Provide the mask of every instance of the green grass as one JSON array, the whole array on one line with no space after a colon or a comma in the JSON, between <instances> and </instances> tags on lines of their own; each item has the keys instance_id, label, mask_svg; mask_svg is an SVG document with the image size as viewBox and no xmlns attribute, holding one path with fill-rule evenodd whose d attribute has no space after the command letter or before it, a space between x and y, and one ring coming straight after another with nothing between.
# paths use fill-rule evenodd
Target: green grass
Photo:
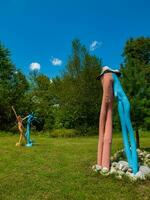
<instances>
[{"instance_id":1,"label":"green grass","mask_svg":"<svg viewBox=\"0 0 150 200\"><path fill-rule=\"evenodd\" d=\"M97 145L97 137L87 137L65 138L50 138L46 136L32 136L32 138L35 142L35 144L32 148L20 147L16 147L15 144L18 140L18 136L5 135L4 133L0 135L0 200L40 200L44 199L55 200L126 200L150 200L150 180L140 181L133 183L128 180L129 179L118 180L111 176L107 177L104 177L91 171L91 166L96 163ZM116 135L113 139L113 144L112 153L121 148L122 148L122 140L120 136ZM146 133L141 136L141 147L148 149L149 147L149 139Z\"/></svg>"}]
</instances>

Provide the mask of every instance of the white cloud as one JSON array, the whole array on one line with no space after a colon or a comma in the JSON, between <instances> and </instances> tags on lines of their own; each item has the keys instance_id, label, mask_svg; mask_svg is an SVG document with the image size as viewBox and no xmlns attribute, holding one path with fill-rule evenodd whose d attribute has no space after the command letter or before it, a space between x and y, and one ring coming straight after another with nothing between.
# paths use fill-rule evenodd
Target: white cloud
<instances>
[{"instance_id":1,"label":"white cloud","mask_svg":"<svg viewBox=\"0 0 150 200\"><path fill-rule=\"evenodd\" d=\"M93 41L92 42L90 46L90 51L93 51L98 48L102 45L102 42L99 42L95 40Z\"/></svg>"},{"instance_id":2,"label":"white cloud","mask_svg":"<svg viewBox=\"0 0 150 200\"><path fill-rule=\"evenodd\" d=\"M39 71L41 67L40 64L35 62L36 63L31 63L30 66L30 70L33 70L31 71L35 70Z\"/></svg>"},{"instance_id":3,"label":"white cloud","mask_svg":"<svg viewBox=\"0 0 150 200\"><path fill-rule=\"evenodd\" d=\"M61 66L62 64L62 60L58 58L53 58L52 56L51 63L53 66Z\"/></svg>"}]
</instances>

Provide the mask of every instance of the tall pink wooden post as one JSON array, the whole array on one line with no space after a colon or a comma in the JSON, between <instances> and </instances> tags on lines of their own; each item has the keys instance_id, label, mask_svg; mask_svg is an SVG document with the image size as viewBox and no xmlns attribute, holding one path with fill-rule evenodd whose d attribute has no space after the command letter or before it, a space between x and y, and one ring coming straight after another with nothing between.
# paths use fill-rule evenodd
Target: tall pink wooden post
<instances>
[{"instance_id":1,"label":"tall pink wooden post","mask_svg":"<svg viewBox=\"0 0 150 200\"><path fill-rule=\"evenodd\" d=\"M110 169L110 155L111 151L112 135L112 115L113 97L113 82L112 73L105 73L101 75L101 79L103 90L103 94L101 107L99 123L99 132L98 149L97 160L97 164L100 168L104 168L108 170Z\"/></svg>"}]
</instances>

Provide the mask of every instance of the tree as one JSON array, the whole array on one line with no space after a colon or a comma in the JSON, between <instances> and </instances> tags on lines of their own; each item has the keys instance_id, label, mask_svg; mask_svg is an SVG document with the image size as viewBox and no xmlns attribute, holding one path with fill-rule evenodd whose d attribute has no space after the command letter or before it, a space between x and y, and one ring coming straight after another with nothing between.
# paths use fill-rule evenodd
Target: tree
<instances>
[{"instance_id":1,"label":"tree","mask_svg":"<svg viewBox=\"0 0 150 200\"><path fill-rule=\"evenodd\" d=\"M13 116L14 116L11 111L11 106L13 105L16 107L23 107L20 105L23 105L23 101L22 100L26 90L27 90L28 86L28 84L25 77L21 72L22 71L17 71L15 67L10 58L10 53L8 49L6 48L0 43L0 125L1 123L0 129L7 129L10 127L11 123L14 119Z\"/></svg>"},{"instance_id":2,"label":"tree","mask_svg":"<svg viewBox=\"0 0 150 200\"><path fill-rule=\"evenodd\" d=\"M52 83L50 79L45 75L41 74L37 74L36 76L32 77L32 86L29 94L32 104L31 106L32 110L36 115L36 116L45 121L45 127L46 129L50 129L53 128L54 122L54 117L53 110L54 100L51 89L52 85Z\"/></svg>"},{"instance_id":3,"label":"tree","mask_svg":"<svg viewBox=\"0 0 150 200\"><path fill-rule=\"evenodd\" d=\"M131 114L133 122L133 124L135 128L137 136L138 137L139 128L143 128L146 129L150 128L150 84L149 80L150 68L150 38L146 38L140 37L142 38L132 39L128 40L125 46L123 55L124 57L124 66L122 67L123 79L123 84L128 96L130 97L131 107Z\"/></svg>"},{"instance_id":4,"label":"tree","mask_svg":"<svg viewBox=\"0 0 150 200\"><path fill-rule=\"evenodd\" d=\"M59 109L58 113L59 119L57 119L57 124L60 124L61 127L70 128L78 128L82 129L82 128L86 129L89 127L98 125L99 112L101 92L100 85L98 81L96 81L96 77L99 73L100 69L101 61L94 56L90 55L85 46L81 44L79 40L74 40L72 43L72 53L68 60L65 71L64 71L63 75L59 81L59 87L56 92L58 97L59 103Z\"/></svg>"}]
</instances>

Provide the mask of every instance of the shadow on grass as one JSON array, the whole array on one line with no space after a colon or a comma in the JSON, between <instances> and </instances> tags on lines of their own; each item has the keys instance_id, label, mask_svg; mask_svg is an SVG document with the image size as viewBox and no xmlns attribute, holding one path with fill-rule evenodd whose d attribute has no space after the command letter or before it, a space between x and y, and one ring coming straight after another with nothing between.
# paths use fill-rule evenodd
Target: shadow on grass
<instances>
[{"instance_id":1,"label":"shadow on grass","mask_svg":"<svg viewBox=\"0 0 150 200\"><path fill-rule=\"evenodd\" d=\"M33 143L32 147L37 146L42 146L40 147L45 146L49 146L49 145L45 143L46 144L37 143Z\"/></svg>"},{"instance_id":2,"label":"shadow on grass","mask_svg":"<svg viewBox=\"0 0 150 200\"><path fill-rule=\"evenodd\" d=\"M142 148L140 149L148 152L150 152L150 147L145 147L147 148Z\"/></svg>"}]
</instances>

